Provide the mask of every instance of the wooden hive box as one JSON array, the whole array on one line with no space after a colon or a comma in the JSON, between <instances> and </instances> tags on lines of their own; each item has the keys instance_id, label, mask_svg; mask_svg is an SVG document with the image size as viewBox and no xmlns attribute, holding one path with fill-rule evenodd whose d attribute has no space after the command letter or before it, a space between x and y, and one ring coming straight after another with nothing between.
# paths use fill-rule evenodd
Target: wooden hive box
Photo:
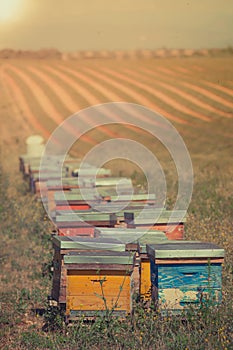
<instances>
[{"instance_id":1,"label":"wooden hive box","mask_svg":"<svg viewBox=\"0 0 233 350\"><path fill-rule=\"evenodd\" d=\"M161 209L156 208L152 210L149 208L143 214L143 218L137 218L137 212L125 212L124 217L127 227L132 228L145 228L159 230L164 231L168 239L173 240L178 240L184 238L184 224L186 221L186 219L184 216L181 222L180 219L185 213L182 209L181 211L177 210L176 211L162 210L159 216L156 215ZM172 222L170 217L172 214Z\"/></svg>"},{"instance_id":2,"label":"wooden hive box","mask_svg":"<svg viewBox=\"0 0 233 350\"><path fill-rule=\"evenodd\" d=\"M115 239L92 238L84 237L76 237L58 236L54 236L53 239L54 256L53 257L53 274L52 291L51 295L52 299L56 301L60 304L66 303L66 270L64 267L64 255L71 252L84 251L104 251L108 250L115 251L125 251L125 245Z\"/></svg>"},{"instance_id":3,"label":"wooden hive box","mask_svg":"<svg viewBox=\"0 0 233 350\"><path fill-rule=\"evenodd\" d=\"M132 311L132 292L131 279L135 258L134 254L127 252L113 252L107 251L105 252L88 252L70 253L64 256L64 262L67 273L66 308L66 321L74 320L81 315L85 315L87 317L94 316L98 314L102 314L108 310L119 316L125 316Z\"/></svg>"},{"instance_id":4,"label":"wooden hive box","mask_svg":"<svg viewBox=\"0 0 233 350\"><path fill-rule=\"evenodd\" d=\"M211 243L188 241L184 242L169 242L161 244L147 245L147 253L150 257L152 290L152 299L157 307L164 313L170 312L175 313L179 313L191 304L199 307L200 303L208 300L212 303L217 303L221 301L222 275L222 265L224 257L224 250Z\"/></svg>"}]
</instances>

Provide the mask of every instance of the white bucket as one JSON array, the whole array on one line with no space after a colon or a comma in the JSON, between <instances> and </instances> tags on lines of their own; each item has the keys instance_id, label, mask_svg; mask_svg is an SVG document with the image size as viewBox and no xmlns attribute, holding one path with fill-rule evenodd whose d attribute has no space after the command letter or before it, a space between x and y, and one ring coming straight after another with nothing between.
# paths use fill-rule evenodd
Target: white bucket
<instances>
[{"instance_id":1,"label":"white bucket","mask_svg":"<svg viewBox=\"0 0 233 350\"><path fill-rule=\"evenodd\" d=\"M41 156L43 152L45 147L44 142L44 140L42 136L38 135L32 135L26 139L27 150L27 154L30 156L35 157L39 157Z\"/></svg>"}]
</instances>

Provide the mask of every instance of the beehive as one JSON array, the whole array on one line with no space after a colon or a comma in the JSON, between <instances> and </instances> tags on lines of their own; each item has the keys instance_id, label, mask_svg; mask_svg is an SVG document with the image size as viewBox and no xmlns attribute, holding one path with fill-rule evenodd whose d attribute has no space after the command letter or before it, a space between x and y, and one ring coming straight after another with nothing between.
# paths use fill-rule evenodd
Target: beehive
<instances>
[{"instance_id":1,"label":"beehive","mask_svg":"<svg viewBox=\"0 0 233 350\"><path fill-rule=\"evenodd\" d=\"M137 212L130 212L132 213L126 211L124 216L127 227L132 228L147 228L164 231L168 239L173 240L184 239L184 224L186 221L185 215L185 211L181 210L173 211L157 209L156 208L152 210L149 208L143 212L143 218L137 217ZM172 214L172 219L170 218Z\"/></svg>"},{"instance_id":2,"label":"beehive","mask_svg":"<svg viewBox=\"0 0 233 350\"><path fill-rule=\"evenodd\" d=\"M113 252L107 251L105 252L88 252L70 253L64 256L64 262L67 273L66 308L66 317L67 321L72 320L83 314L86 316L93 316L110 310L114 315L124 316L132 311L132 294L131 277L135 258L133 254L128 252Z\"/></svg>"},{"instance_id":3,"label":"beehive","mask_svg":"<svg viewBox=\"0 0 233 350\"><path fill-rule=\"evenodd\" d=\"M115 251L125 251L125 245L118 241L114 239L91 238L85 237L74 237L58 236L54 236L53 239L54 256L53 257L53 273L52 294L51 292L52 299L56 301L61 304L66 302L66 270L64 267L64 255L71 252L84 251L104 251L108 250Z\"/></svg>"},{"instance_id":4,"label":"beehive","mask_svg":"<svg viewBox=\"0 0 233 350\"><path fill-rule=\"evenodd\" d=\"M163 244L147 245L147 252L150 258L151 267L152 299L159 308L165 313L170 312L179 313L189 305L199 306L201 302L208 301L212 303L218 303L221 299L221 291L222 281L221 277L224 254L224 250L213 244L201 242L190 242L186 241L178 244L174 242L168 242Z\"/></svg>"}]
</instances>

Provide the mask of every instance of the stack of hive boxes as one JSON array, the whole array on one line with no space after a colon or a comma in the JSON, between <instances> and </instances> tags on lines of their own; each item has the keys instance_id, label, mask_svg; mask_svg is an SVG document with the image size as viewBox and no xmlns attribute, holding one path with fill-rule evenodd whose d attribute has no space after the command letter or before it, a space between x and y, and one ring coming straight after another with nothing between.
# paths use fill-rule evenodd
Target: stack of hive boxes
<instances>
[{"instance_id":1,"label":"stack of hive boxes","mask_svg":"<svg viewBox=\"0 0 233 350\"><path fill-rule=\"evenodd\" d=\"M53 236L54 255L53 262L54 269L52 291L52 298L58 302L61 306L65 306L67 320L71 320L82 314L86 316L91 316L95 315L99 312L110 310L115 314L124 316L132 311L132 275L135 264L135 253L125 251L125 245L114 239L108 238L97 238L69 237Z\"/></svg>"}]
</instances>

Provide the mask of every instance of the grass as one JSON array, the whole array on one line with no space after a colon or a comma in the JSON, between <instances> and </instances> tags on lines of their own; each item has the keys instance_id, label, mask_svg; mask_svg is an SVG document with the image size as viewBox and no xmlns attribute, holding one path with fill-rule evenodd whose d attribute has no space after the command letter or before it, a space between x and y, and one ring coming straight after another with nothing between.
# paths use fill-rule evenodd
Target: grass
<instances>
[{"instance_id":1,"label":"grass","mask_svg":"<svg viewBox=\"0 0 233 350\"><path fill-rule=\"evenodd\" d=\"M230 235L233 206L232 197L221 192L222 180L217 174L209 181L213 165L209 165L196 181L193 199L189 212L189 217L186 229L186 237L216 242L226 249L226 257L223 270L223 300L221 305L217 307L204 305L198 312L190 308L187 315L161 317L159 313L150 308L145 310L140 303L135 303L135 309L133 315L121 320L111 317L98 317L95 322L86 322L81 318L70 327L64 324L62 316L56 310L47 306L47 296L50 292L51 284L51 276L49 268L52 257L52 251L49 233L51 229L40 203L32 195L28 194L26 185L19 173L14 174L14 183L11 175L1 172L1 239L4 249L1 259L2 270L1 293L0 323L1 349L62 349L66 350L81 349L178 349L231 349L231 345L233 333L233 283L232 279L233 243Z\"/></svg>"}]
</instances>

